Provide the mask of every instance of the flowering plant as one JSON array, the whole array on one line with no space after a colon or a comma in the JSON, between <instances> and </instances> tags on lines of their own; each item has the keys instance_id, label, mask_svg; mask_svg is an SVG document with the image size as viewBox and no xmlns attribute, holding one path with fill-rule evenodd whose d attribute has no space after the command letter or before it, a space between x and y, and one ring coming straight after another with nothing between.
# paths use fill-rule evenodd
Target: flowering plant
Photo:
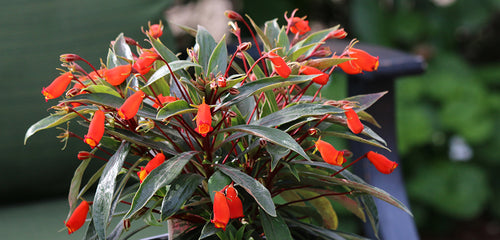
<instances>
[{"instance_id":1,"label":"flowering plant","mask_svg":"<svg viewBox=\"0 0 500 240\"><path fill-rule=\"evenodd\" d=\"M333 70L338 67L348 74L356 74L377 69L379 59L356 47L354 40L337 56L324 44L328 39L343 38L348 34L337 26L312 33L307 20L295 16L296 9L289 18L285 12L286 26L280 26L276 19L266 22L263 29L233 11L226 11L231 32L237 39L236 49L228 54L225 36L218 42L202 27L186 30L197 38L195 46L187 50L188 59L182 60L161 42L162 24L152 24L146 31L148 48L121 34L111 43L107 58L98 69L76 54L63 54L60 59L67 70L41 91L47 100L64 97L52 108L55 112L31 126L26 133L25 140L40 130L51 128L74 119L87 130L83 137L68 129L63 129L62 140L75 136L89 145L90 151L80 151L77 157L81 162L74 174L69 192L70 212L65 224L70 234L89 222L86 239L117 239L123 236L134 221L143 220L150 226L168 220L170 237L181 239L278 239L329 239L360 238L354 234L337 231L338 219L331 202L338 203L364 221L370 221L376 233L378 224L376 208L371 197L377 197L411 214L405 206L386 192L370 185L346 169L358 161L366 158L382 173L389 174L397 167L396 163L375 152L367 152L346 164L346 158L354 157L350 151L337 149L321 136L328 136L357 141L387 149L384 140L360 121L376 122L365 110L385 93L377 93L350 97L342 100L323 99L319 92L332 78ZM84 183L84 174L92 159L104 160L103 166ZM253 44L242 40L239 24L243 24L253 37ZM109 225L113 218L121 218L120 222L111 230ZM119 211L117 205L126 205L126 212ZM248 53L253 47L257 50L256 57ZM88 193L94 185L96 193ZM88 67L79 66L83 61Z\"/></svg>"}]
</instances>

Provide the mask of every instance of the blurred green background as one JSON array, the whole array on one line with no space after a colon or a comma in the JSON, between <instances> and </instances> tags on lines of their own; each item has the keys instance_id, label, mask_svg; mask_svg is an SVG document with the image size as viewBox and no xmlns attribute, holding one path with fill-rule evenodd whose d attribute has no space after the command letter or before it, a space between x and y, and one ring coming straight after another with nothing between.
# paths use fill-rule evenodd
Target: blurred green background
<instances>
[{"instance_id":1,"label":"blurred green background","mask_svg":"<svg viewBox=\"0 0 500 240\"><path fill-rule=\"evenodd\" d=\"M398 133L398 144L412 209L422 239L500 239L500 178L495 177L500 168L500 46L500 0L277 0L234 0L230 2L238 12L247 13L259 23L276 17L283 23L282 13L299 7L298 16L307 15L312 25L326 25L342 24L350 34L363 42L376 44L420 55L426 59L429 67L424 75L399 79L396 90ZM6 235L0 239L67 239L66 233L56 233L62 228L67 209L64 199L74 170L79 163L76 157L77 152L89 148L76 140L70 140L67 150L59 151L63 146L55 136L60 133L56 130L43 131L30 138L26 146L23 145L24 134L29 126L47 115L47 110L54 102L45 102L39 91L58 75L59 54L76 52L98 66L100 58L105 56L109 42L121 32L138 40L144 39L139 27L166 17L164 11L175 5L208 2L216 3L223 0L176 1L172 0L86 0L50 0L46 1L26 0L12 1L0 0L0 70L4 91L0 96L2 113L0 121L0 162L4 167L0 179L0 232ZM347 214L339 216L341 227L348 230L361 228ZM161 39L170 46L185 49L182 38L176 44L168 32Z\"/></svg>"}]
</instances>

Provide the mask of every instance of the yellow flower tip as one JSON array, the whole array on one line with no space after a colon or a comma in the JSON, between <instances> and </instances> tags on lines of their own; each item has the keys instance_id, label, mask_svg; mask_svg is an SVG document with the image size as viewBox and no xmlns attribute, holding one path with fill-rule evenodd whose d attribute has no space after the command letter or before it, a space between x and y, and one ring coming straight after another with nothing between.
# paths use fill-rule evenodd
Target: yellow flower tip
<instances>
[{"instance_id":1,"label":"yellow flower tip","mask_svg":"<svg viewBox=\"0 0 500 240\"><path fill-rule=\"evenodd\" d=\"M97 142L90 138L86 137L85 136L84 142L89 145L92 149L96 147L97 146Z\"/></svg>"},{"instance_id":2,"label":"yellow flower tip","mask_svg":"<svg viewBox=\"0 0 500 240\"><path fill-rule=\"evenodd\" d=\"M144 168L140 168L142 169L138 172L137 173L141 183L142 183L144 179L145 179L148 173L147 172Z\"/></svg>"}]
</instances>

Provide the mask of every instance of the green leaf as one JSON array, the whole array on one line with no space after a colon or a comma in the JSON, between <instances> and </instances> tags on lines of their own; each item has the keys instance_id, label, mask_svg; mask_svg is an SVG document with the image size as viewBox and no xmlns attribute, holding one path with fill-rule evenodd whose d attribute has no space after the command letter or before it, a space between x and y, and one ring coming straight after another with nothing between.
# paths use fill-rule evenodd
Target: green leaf
<instances>
[{"instance_id":1,"label":"green leaf","mask_svg":"<svg viewBox=\"0 0 500 240\"><path fill-rule=\"evenodd\" d=\"M291 235L290 231L287 225L283 219L278 215L275 217L269 215L260 208L259 209L259 214L262 225L266 239L272 240L289 239L293 239Z\"/></svg>"},{"instance_id":2,"label":"green leaf","mask_svg":"<svg viewBox=\"0 0 500 240\"><path fill-rule=\"evenodd\" d=\"M184 203L193 193L196 189L201 183L204 178L197 174L184 174L179 176L170 184L170 188L167 193L163 200L161 210L161 219L164 220L172 215L181 208Z\"/></svg>"},{"instance_id":3,"label":"green leaf","mask_svg":"<svg viewBox=\"0 0 500 240\"><path fill-rule=\"evenodd\" d=\"M388 92L386 91L382 92L375 93L359 95L346 98L343 100L357 103L358 106L357 106L353 108L356 112L364 110L368 108L381 98L383 96Z\"/></svg>"},{"instance_id":4,"label":"green leaf","mask_svg":"<svg viewBox=\"0 0 500 240\"><path fill-rule=\"evenodd\" d=\"M181 172L184 167L189 161L193 156L198 153L194 151L190 151L179 154L172 158L167 160L162 164L150 172L147 176L143 181L136 193L132 201L131 207L127 214L126 214L124 218L129 218L138 211L143 208L155 193L161 188L171 183Z\"/></svg>"},{"instance_id":5,"label":"green leaf","mask_svg":"<svg viewBox=\"0 0 500 240\"><path fill-rule=\"evenodd\" d=\"M78 116L76 113L72 112L71 113L65 114L54 114L46 117L40 120L36 123L31 126L30 127L25 134L24 143L25 145L28 139L28 138L35 134L36 132L58 126L59 125L72 119ZM94 107L78 107L74 109L79 113L82 114L93 112L98 109Z\"/></svg>"},{"instance_id":6,"label":"green leaf","mask_svg":"<svg viewBox=\"0 0 500 240\"><path fill-rule=\"evenodd\" d=\"M323 221L323 226L329 229L336 229L338 226L338 218L336 213L332 206L330 201L325 197L321 197L307 201L308 203L312 205L321 216ZM301 189L295 190L301 195L303 199L307 199L319 196L320 194L313 192Z\"/></svg>"},{"instance_id":7,"label":"green leaf","mask_svg":"<svg viewBox=\"0 0 500 240\"><path fill-rule=\"evenodd\" d=\"M322 42L329 33L338 29L340 25L338 25L331 28L322 30L311 34L305 39L295 44L290 50L290 52L293 52L302 47L311 44L321 44ZM313 50L313 49L308 50L304 55L307 56L311 54Z\"/></svg>"},{"instance_id":8,"label":"green leaf","mask_svg":"<svg viewBox=\"0 0 500 240\"><path fill-rule=\"evenodd\" d=\"M281 53L277 55L284 56L286 52L287 54L290 44L289 39L284 26L283 26L280 31L278 36L278 40L276 46L282 48L279 50L277 50Z\"/></svg>"},{"instance_id":9,"label":"green leaf","mask_svg":"<svg viewBox=\"0 0 500 240\"><path fill-rule=\"evenodd\" d=\"M197 44L199 48L198 57L198 61L202 68L206 70L208 68L210 57L213 51L217 44L213 37L211 35L204 27L198 25L198 29L196 37L196 44Z\"/></svg>"},{"instance_id":10,"label":"green leaf","mask_svg":"<svg viewBox=\"0 0 500 240\"><path fill-rule=\"evenodd\" d=\"M208 64L208 68L206 70L206 75L212 74L216 76L220 74L225 74L227 66L228 60L228 53L225 39L225 35L224 35L211 54Z\"/></svg>"},{"instance_id":11,"label":"green leaf","mask_svg":"<svg viewBox=\"0 0 500 240\"><path fill-rule=\"evenodd\" d=\"M358 198L361 203L364 207L365 212L368 217L371 226L375 236L379 239L378 234L379 230L379 226L378 211L373 198L372 196L368 196L364 195L366 196L359 196Z\"/></svg>"},{"instance_id":12,"label":"green leaf","mask_svg":"<svg viewBox=\"0 0 500 240\"><path fill-rule=\"evenodd\" d=\"M280 33L280 27L277 21L277 19L274 19L269 21L265 22L264 26L264 30L267 40L268 38L268 43L264 42L266 47L268 51L276 47L279 37L278 37Z\"/></svg>"},{"instance_id":13,"label":"green leaf","mask_svg":"<svg viewBox=\"0 0 500 240\"><path fill-rule=\"evenodd\" d=\"M75 171L73 177L71 181L68 197L68 201L70 209L70 213L71 212L76 208L76 204L78 200L78 195L80 188L82 180L83 175L86 169L89 164L91 159L90 158L88 159L82 160L80 164Z\"/></svg>"},{"instance_id":14,"label":"green leaf","mask_svg":"<svg viewBox=\"0 0 500 240\"><path fill-rule=\"evenodd\" d=\"M170 62L176 61L179 60L177 56L161 42L159 38L157 39L151 38L150 41L153 47L156 51L165 61Z\"/></svg>"},{"instance_id":15,"label":"green leaf","mask_svg":"<svg viewBox=\"0 0 500 240\"><path fill-rule=\"evenodd\" d=\"M343 113L344 111L342 109L328 105L317 104L313 103L304 103L302 104L297 104L280 110L276 112L270 114L265 117L258 120L252 123L252 125L257 125L269 127L273 127L282 125L282 124L297 120L302 117L313 116L322 116L328 114Z\"/></svg>"},{"instance_id":16,"label":"green leaf","mask_svg":"<svg viewBox=\"0 0 500 240\"><path fill-rule=\"evenodd\" d=\"M211 236L215 235L218 232L223 230L219 228L216 228L214 224L212 224L209 220L204 226L202 230L200 235L199 240L204 239Z\"/></svg>"},{"instance_id":17,"label":"green leaf","mask_svg":"<svg viewBox=\"0 0 500 240\"><path fill-rule=\"evenodd\" d=\"M103 93L113 95L117 97L121 98L120 94L117 92L112 88L106 85L89 85L89 86L83 89L92 93Z\"/></svg>"},{"instance_id":18,"label":"green leaf","mask_svg":"<svg viewBox=\"0 0 500 240\"><path fill-rule=\"evenodd\" d=\"M215 192L222 190L223 188L231 183L231 179L226 175L225 175L220 171L215 171L212 175L208 180L208 192L211 198L212 203L213 202L215 194Z\"/></svg>"},{"instance_id":19,"label":"green leaf","mask_svg":"<svg viewBox=\"0 0 500 240\"><path fill-rule=\"evenodd\" d=\"M248 15L244 15L250 20L252 26L255 30L257 34L264 44L265 45L269 47L272 46L269 40L269 39L259 26L254 22L252 18L251 19Z\"/></svg>"},{"instance_id":20,"label":"green leaf","mask_svg":"<svg viewBox=\"0 0 500 240\"><path fill-rule=\"evenodd\" d=\"M265 73L262 70L258 64L255 66L252 71L255 75L257 79L261 79L266 77ZM255 62L254 58L247 52L245 50L244 54L246 61L247 59L248 65L252 66Z\"/></svg>"},{"instance_id":21,"label":"green leaf","mask_svg":"<svg viewBox=\"0 0 500 240\"><path fill-rule=\"evenodd\" d=\"M362 138L357 135L356 135L351 132L344 132L324 131L326 132L321 132L321 135L328 136L332 136L342 138L359 142L367 144L385 149L389 151L391 151L390 149L383 145L378 142L379 141L374 140L370 140ZM386 143L384 142L383 142L384 144Z\"/></svg>"},{"instance_id":22,"label":"green leaf","mask_svg":"<svg viewBox=\"0 0 500 240\"><path fill-rule=\"evenodd\" d=\"M122 32L115 40L113 46L112 46L114 54L116 55L116 58L112 60L114 60L115 67L121 65L126 65L130 64L129 60L130 61L133 61L133 57L132 52L129 46L126 42L124 38L124 34ZM124 59L128 59L128 61L126 60Z\"/></svg>"},{"instance_id":23,"label":"green leaf","mask_svg":"<svg viewBox=\"0 0 500 240\"><path fill-rule=\"evenodd\" d=\"M165 142L155 141L150 138L128 131L120 129L116 129L114 130L107 130L107 134L108 133L119 138L130 142L138 145L152 148L160 150L169 154L174 155L178 154L178 152L169 147L170 146L164 143Z\"/></svg>"},{"instance_id":24,"label":"green leaf","mask_svg":"<svg viewBox=\"0 0 500 240\"><path fill-rule=\"evenodd\" d=\"M173 116L174 116L187 113L192 113L197 112L197 109L195 108L190 107L190 106L186 101L182 100L178 100L167 104L162 108L159 111L157 115L157 119L160 119L165 120Z\"/></svg>"},{"instance_id":25,"label":"green leaf","mask_svg":"<svg viewBox=\"0 0 500 240\"><path fill-rule=\"evenodd\" d=\"M323 239L347 240L369 240L369 239L359 236L355 234L331 230L321 227L313 225L290 219L286 219L287 223L294 231L296 227L298 229L296 231L301 233L306 232L315 236L318 238Z\"/></svg>"},{"instance_id":26,"label":"green leaf","mask_svg":"<svg viewBox=\"0 0 500 240\"><path fill-rule=\"evenodd\" d=\"M264 91L271 90L280 87L286 87L290 85L302 83L310 80L315 76L303 75L298 76L289 76L288 78L284 79L278 76L264 78L254 81L247 83L238 89L240 94L231 95L224 99L223 104L216 107L214 111L224 107L228 107L245 99L253 95L258 94Z\"/></svg>"},{"instance_id":27,"label":"green leaf","mask_svg":"<svg viewBox=\"0 0 500 240\"><path fill-rule=\"evenodd\" d=\"M247 133L256 136L260 137L268 141L278 145L292 150L299 154L306 159L310 161L310 159L299 144L287 133L275 128L271 128L262 126L252 125L239 125L223 129L219 132L234 132L234 131Z\"/></svg>"},{"instance_id":28,"label":"green leaf","mask_svg":"<svg viewBox=\"0 0 500 240\"><path fill-rule=\"evenodd\" d=\"M271 171L274 171L275 168L279 162L279 160L290 153L290 149L282 147L278 145L271 144L267 144L266 146L266 150L271 156Z\"/></svg>"},{"instance_id":29,"label":"green leaf","mask_svg":"<svg viewBox=\"0 0 500 240\"><path fill-rule=\"evenodd\" d=\"M92 207L92 214L95 227L97 233L100 239L106 239L106 228L108 224L113 197L116 183L116 178L130 149L130 144L124 141L123 141L120 147L116 152L109 160L105 167L100 179L96 190Z\"/></svg>"},{"instance_id":30,"label":"green leaf","mask_svg":"<svg viewBox=\"0 0 500 240\"><path fill-rule=\"evenodd\" d=\"M274 217L278 216L276 212L275 206L272 200L271 195L267 188L258 181L252 177L244 173L238 169L230 167L226 165L217 164L218 169L228 176L237 184L244 188L256 201L263 210L268 214Z\"/></svg>"},{"instance_id":31,"label":"green leaf","mask_svg":"<svg viewBox=\"0 0 500 240\"><path fill-rule=\"evenodd\" d=\"M314 43L299 47L301 48L293 47L288 51L287 58L287 60L291 61L295 61L301 56L310 50L318 45L320 43Z\"/></svg>"},{"instance_id":32,"label":"green leaf","mask_svg":"<svg viewBox=\"0 0 500 240\"><path fill-rule=\"evenodd\" d=\"M319 69L325 69L336 65L353 59L349 58L318 58L320 59L316 59L308 60L306 64L308 66L310 66Z\"/></svg>"},{"instance_id":33,"label":"green leaf","mask_svg":"<svg viewBox=\"0 0 500 240\"><path fill-rule=\"evenodd\" d=\"M143 89L147 87L155 82L160 79L171 74L171 69L174 73L177 71L185 69L191 67L195 67L200 68L202 67L198 64L194 63L190 61L182 60L175 60L177 61L168 62L169 66L166 65L161 67L157 69L154 73L148 80L146 84L142 87Z\"/></svg>"},{"instance_id":34,"label":"green leaf","mask_svg":"<svg viewBox=\"0 0 500 240\"><path fill-rule=\"evenodd\" d=\"M113 108L119 108L123 104L125 100L121 98L109 94L101 93L94 93L92 94L83 94L77 95L71 98L60 101L63 102L79 102L89 104L94 104L106 106ZM156 110L149 105L143 104L141 110L140 108L137 114L138 116L147 117L147 118L156 119Z\"/></svg>"},{"instance_id":35,"label":"green leaf","mask_svg":"<svg viewBox=\"0 0 500 240\"><path fill-rule=\"evenodd\" d=\"M350 198L345 195L330 195L325 197L332 200L338 203L354 214L358 217L364 222L366 222L366 217L363 211L363 208L356 201L351 198ZM306 189L320 194L326 194L335 193L335 192L328 190L322 189L308 188Z\"/></svg>"}]
</instances>

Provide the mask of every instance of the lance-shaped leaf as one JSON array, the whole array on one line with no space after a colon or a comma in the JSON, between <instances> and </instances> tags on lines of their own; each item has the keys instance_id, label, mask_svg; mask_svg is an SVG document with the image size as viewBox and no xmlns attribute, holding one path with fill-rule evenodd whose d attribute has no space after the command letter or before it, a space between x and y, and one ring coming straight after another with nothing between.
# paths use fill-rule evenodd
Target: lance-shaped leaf
<instances>
[{"instance_id":1,"label":"lance-shaped leaf","mask_svg":"<svg viewBox=\"0 0 500 240\"><path fill-rule=\"evenodd\" d=\"M293 239L291 235L290 231L287 225L283 219L278 215L275 217L269 215L260 208L259 209L259 214L262 225L267 240L268 239L272 240L285 239Z\"/></svg>"},{"instance_id":2,"label":"lance-shaped leaf","mask_svg":"<svg viewBox=\"0 0 500 240\"><path fill-rule=\"evenodd\" d=\"M79 102L89 104L94 104L106 106L114 108L118 108L126 101L123 99L109 94L101 93L95 93L91 94L83 94L77 95L71 98L64 100L60 102ZM143 104L136 115L140 116L145 117L153 119L156 119L156 110L150 106Z\"/></svg>"},{"instance_id":3,"label":"lance-shaped leaf","mask_svg":"<svg viewBox=\"0 0 500 240\"><path fill-rule=\"evenodd\" d=\"M268 47L270 49L271 44L269 39L259 26L258 26L250 16L246 15L245 15L250 21L257 34L262 41L263 41L264 45Z\"/></svg>"},{"instance_id":4,"label":"lance-shaped leaf","mask_svg":"<svg viewBox=\"0 0 500 240\"><path fill-rule=\"evenodd\" d=\"M314 59L307 61L306 65L309 66L319 69L325 69L333 66L353 59L349 58L320 58L318 59Z\"/></svg>"},{"instance_id":5,"label":"lance-shaped leaf","mask_svg":"<svg viewBox=\"0 0 500 240\"><path fill-rule=\"evenodd\" d=\"M252 125L257 125L269 127L279 126L285 123L289 122L294 121L302 117L313 116L321 116L327 114L343 113L344 111L342 109L328 105L324 105L311 103L304 103L291 106L270 114L265 117L258 120L252 123Z\"/></svg>"},{"instance_id":6,"label":"lance-shaped leaf","mask_svg":"<svg viewBox=\"0 0 500 240\"><path fill-rule=\"evenodd\" d=\"M363 143L382 148L387 150L390 151L390 149L385 146L381 144L377 141L375 140L371 140L365 139L356 135L351 132L340 132L328 131L324 131L326 132L321 132L321 135L327 136L331 136L338 137Z\"/></svg>"},{"instance_id":7,"label":"lance-shaped leaf","mask_svg":"<svg viewBox=\"0 0 500 240\"><path fill-rule=\"evenodd\" d=\"M342 232L328 229L311 224L306 223L290 219L286 219L286 223L294 230L298 232L302 233L306 232L312 235L317 237L319 239L325 239L346 240L370 240L355 234Z\"/></svg>"},{"instance_id":8,"label":"lance-shaped leaf","mask_svg":"<svg viewBox=\"0 0 500 240\"><path fill-rule=\"evenodd\" d=\"M116 55L117 59L116 63L115 61L116 66L121 65L125 65L130 64L129 62L124 59L127 59L131 61L133 60L133 55L129 45L126 43L123 32L115 39L113 46L113 51Z\"/></svg>"},{"instance_id":9,"label":"lance-shaped leaf","mask_svg":"<svg viewBox=\"0 0 500 240\"><path fill-rule=\"evenodd\" d=\"M267 188L260 183L260 182L239 170L240 169L233 168L226 165L217 164L218 169L226 175L230 177L234 182L244 188L256 201L263 210L268 214L274 217L278 216L277 215L276 210L270 193Z\"/></svg>"},{"instance_id":10,"label":"lance-shaped leaf","mask_svg":"<svg viewBox=\"0 0 500 240\"><path fill-rule=\"evenodd\" d=\"M179 154L172 158L166 161L162 164L150 172L147 176L143 181L136 193L132 201L131 207L129 211L124 218L129 218L138 211L143 208L155 193L161 188L171 183L181 172L184 167L189 161L193 156L198 153L194 151L190 151Z\"/></svg>"},{"instance_id":11,"label":"lance-shaped leaf","mask_svg":"<svg viewBox=\"0 0 500 240\"><path fill-rule=\"evenodd\" d=\"M217 44L216 42L209 32L203 27L198 25L198 29L196 37L196 43L198 46L199 51L198 54L198 61L200 65L201 65L203 69L207 69L209 63L210 57Z\"/></svg>"},{"instance_id":12,"label":"lance-shaped leaf","mask_svg":"<svg viewBox=\"0 0 500 240\"><path fill-rule=\"evenodd\" d=\"M141 88L145 88L152 84L158 80L166 76L171 74L173 72L175 73L176 71L185 69L191 67L196 67L200 68L202 67L198 64L194 63L190 61L182 60L176 60L178 61L174 61L167 63L170 65L166 66L168 65L163 66L156 70L152 76L148 79L147 84L146 84Z\"/></svg>"},{"instance_id":13,"label":"lance-shaped leaf","mask_svg":"<svg viewBox=\"0 0 500 240\"><path fill-rule=\"evenodd\" d=\"M25 135L24 142L25 145L28 139L28 138L35 134L36 132L58 126L59 125L72 119L78 116L76 113L72 112L71 113L65 114L54 114L46 117L40 120L31 126L30 127L27 131ZM81 107L75 108L76 111L81 114L85 114L97 110L97 108L95 107L91 107L85 106L87 107Z\"/></svg>"},{"instance_id":14,"label":"lance-shaped leaf","mask_svg":"<svg viewBox=\"0 0 500 240\"><path fill-rule=\"evenodd\" d=\"M174 214L178 210L179 210L187 199L189 199L198 186L202 183L203 177L199 175L195 174L184 174L177 177L170 185L170 187L166 195L163 200L161 210L161 219L164 220Z\"/></svg>"},{"instance_id":15,"label":"lance-shaped leaf","mask_svg":"<svg viewBox=\"0 0 500 240\"><path fill-rule=\"evenodd\" d=\"M90 159L86 159L82 160L80 164L75 171L73 177L71 181L68 197L68 201L70 209L70 214L75 209L77 201L78 201L78 195L80 188L82 180L83 175L86 169L89 164L91 159L89 158Z\"/></svg>"},{"instance_id":16,"label":"lance-shaped leaf","mask_svg":"<svg viewBox=\"0 0 500 240\"><path fill-rule=\"evenodd\" d=\"M379 227L378 210L374 200L372 196L369 196L365 195L363 196L359 196L358 199L364 207L365 212L368 217L371 226L375 236L378 238Z\"/></svg>"},{"instance_id":17,"label":"lance-shaped leaf","mask_svg":"<svg viewBox=\"0 0 500 240\"><path fill-rule=\"evenodd\" d=\"M364 110L368 108L372 105L383 96L388 92L386 91L382 92L369 94L358 95L346 98L345 101L350 101L356 103L357 106L353 108L356 112Z\"/></svg>"},{"instance_id":18,"label":"lance-shaped leaf","mask_svg":"<svg viewBox=\"0 0 500 240\"><path fill-rule=\"evenodd\" d=\"M93 93L104 93L116 96L117 97L121 97L119 93L112 88L106 85L91 85L87 87L83 90Z\"/></svg>"},{"instance_id":19,"label":"lance-shaped leaf","mask_svg":"<svg viewBox=\"0 0 500 240\"><path fill-rule=\"evenodd\" d=\"M278 129L254 125L239 125L223 129L219 132L242 132L250 134L256 136L260 137L268 141L278 145L292 150L299 154L306 159L310 161L310 159L301 146L288 134Z\"/></svg>"},{"instance_id":20,"label":"lance-shaped leaf","mask_svg":"<svg viewBox=\"0 0 500 240\"><path fill-rule=\"evenodd\" d=\"M227 62L228 54L227 48L225 40L225 35L224 35L211 54L205 74L208 75L211 73L215 76L219 74L224 74L226 70L227 66Z\"/></svg>"},{"instance_id":21,"label":"lance-shaped leaf","mask_svg":"<svg viewBox=\"0 0 500 240\"><path fill-rule=\"evenodd\" d=\"M329 33L338 29L340 25L338 25L331 28L322 30L311 34L306 38L304 40L300 41L293 46L289 51L289 54L292 53L303 46L309 45L312 44L322 44L322 42ZM313 49L311 49L305 53L305 57L312 53Z\"/></svg>"},{"instance_id":22,"label":"lance-shaped leaf","mask_svg":"<svg viewBox=\"0 0 500 240\"><path fill-rule=\"evenodd\" d=\"M287 148L282 147L278 145L271 144L267 144L266 146L266 150L271 156L271 171L274 171L275 168L279 162L280 159L284 157L290 153L290 150Z\"/></svg>"},{"instance_id":23,"label":"lance-shaped leaf","mask_svg":"<svg viewBox=\"0 0 500 240\"><path fill-rule=\"evenodd\" d=\"M223 189L223 188L231 183L231 179L220 171L215 171L212 175L208 180L208 192L211 198L212 203L213 202L216 190L217 191L219 191Z\"/></svg>"},{"instance_id":24,"label":"lance-shaped leaf","mask_svg":"<svg viewBox=\"0 0 500 240\"><path fill-rule=\"evenodd\" d=\"M186 101L182 100L178 100L167 104L162 108L159 111L157 115L157 119L161 119L164 120L177 115L188 113L193 113L198 111L197 109L190 106Z\"/></svg>"},{"instance_id":25,"label":"lance-shaped leaf","mask_svg":"<svg viewBox=\"0 0 500 240\"><path fill-rule=\"evenodd\" d=\"M277 19L275 19L265 22L264 27L265 36L269 41L268 43L264 42L266 46L267 50L269 50L275 48L278 41L278 37L280 33L280 27L277 21Z\"/></svg>"},{"instance_id":26,"label":"lance-shaped leaf","mask_svg":"<svg viewBox=\"0 0 500 240\"><path fill-rule=\"evenodd\" d=\"M105 167L98 184L94 198L92 209L92 213L95 229L100 239L106 239L106 227L107 227L116 183L116 178L130 149L130 143L123 141L121 145L114 155L111 157Z\"/></svg>"},{"instance_id":27,"label":"lance-shaped leaf","mask_svg":"<svg viewBox=\"0 0 500 240\"><path fill-rule=\"evenodd\" d=\"M243 100L253 95L260 93L264 91L271 90L280 87L286 87L295 84L299 84L310 80L316 76L308 75L301 75L299 76L289 76L288 78L284 79L278 76L270 77L261 79L247 83L238 89L239 90L239 94L229 96L225 99L223 104L216 107L214 111L216 111L221 108L230 106Z\"/></svg>"},{"instance_id":28,"label":"lance-shaped leaf","mask_svg":"<svg viewBox=\"0 0 500 240\"><path fill-rule=\"evenodd\" d=\"M338 218L336 213L332 206L330 201L325 197L321 197L306 201L312 205L321 216L323 221L323 226L329 229L336 229L338 226ZM302 189L297 189L296 192L301 195L303 199L308 199L320 196L320 194Z\"/></svg>"},{"instance_id":29,"label":"lance-shaped leaf","mask_svg":"<svg viewBox=\"0 0 500 240\"><path fill-rule=\"evenodd\" d=\"M177 56L169 49L158 39L152 38L150 38L150 42L156 51L165 61L170 62L176 61L179 60Z\"/></svg>"},{"instance_id":30,"label":"lance-shaped leaf","mask_svg":"<svg viewBox=\"0 0 500 240\"><path fill-rule=\"evenodd\" d=\"M174 155L178 154L179 153L168 146L170 145L168 145L163 142L159 142L138 134L135 134L129 131L118 129L114 129L116 130L107 130L107 134L108 133L119 138L130 142L138 145L160 150L169 154Z\"/></svg>"}]
</instances>

